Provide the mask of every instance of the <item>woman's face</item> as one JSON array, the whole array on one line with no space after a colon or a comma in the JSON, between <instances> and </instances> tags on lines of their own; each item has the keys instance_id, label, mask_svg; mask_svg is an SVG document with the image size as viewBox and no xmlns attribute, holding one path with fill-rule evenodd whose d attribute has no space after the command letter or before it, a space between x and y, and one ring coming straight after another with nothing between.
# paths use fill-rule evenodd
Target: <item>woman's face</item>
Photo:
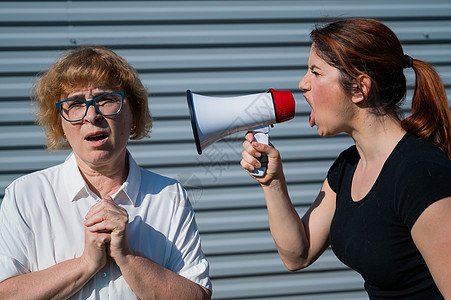
<instances>
[{"instance_id":1,"label":"woman's face","mask_svg":"<svg viewBox=\"0 0 451 300\"><path fill-rule=\"evenodd\" d=\"M126 148L133 122L133 118L130 105L125 94L124 102L121 111L115 115L106 117L99 114L92 105L89 107L85 117L80 121L76 122L69 122L62 118L62 128L67 139L73 150L80 168L83 169L87 167L93 170L100 170L104 168L119 167L125 160ZM61 100L68 99L75 99L90 100L105 93L116 92L119 90L105 86L99 86L75 91L63 96Z\"/></svg>"},{"instance_id":2,"label":"woman's face","mask_svg":"<svg viewBox=\"0 0 451 300\"><path fill-rule=\"evenodd\" d=\"M350 122L352 119L354 108L351 98L343 89L339 82L341 74L337 68L333 67L317 55L313 45L311 49L308 64L308 72L302 79L299 84L299 88L305 92L304 96L306 100L311 107L311 112L309 120L311 127L317 125L319 135L323 136L334 135L343 132L350 132Z\"/></svg>"}]
</instances>

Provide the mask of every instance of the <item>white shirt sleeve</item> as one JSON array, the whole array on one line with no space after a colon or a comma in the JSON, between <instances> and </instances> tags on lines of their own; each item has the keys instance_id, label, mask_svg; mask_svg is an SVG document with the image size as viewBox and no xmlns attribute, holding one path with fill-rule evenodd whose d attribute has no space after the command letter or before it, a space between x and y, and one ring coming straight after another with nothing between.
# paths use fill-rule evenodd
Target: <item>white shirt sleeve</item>
<instances>
[{"instance_id":1,"label":"white shirt sleeve","mask_svg":"<svg viewBox=\"0 0 451 300\"><path fill-rule=\"evenodd\" d=\"M14 183L6 189L5 195L0 210L0 282L5 280L11 277L29 272L29 267L28 254L30 249L28 247L33 244L33 234L24 221L21 215L15 200Z\"/></svg>"},{"instance_id":2,"label":"white shirt sleeve","mask_svg":"<svg viewBox=\"0 0 451 300\"><path fill-rule=\"evenodd\" d=\"M211 290L212 288L209 276L209 264L205 257L201 247L201 243L193 209L186 195L186 191L177 183L180 200L175 202L177 206L173 220L173 231L171 234L173 241L171 253L167 267L171 270L188 279Z\"/></svg>"}]
</instances>

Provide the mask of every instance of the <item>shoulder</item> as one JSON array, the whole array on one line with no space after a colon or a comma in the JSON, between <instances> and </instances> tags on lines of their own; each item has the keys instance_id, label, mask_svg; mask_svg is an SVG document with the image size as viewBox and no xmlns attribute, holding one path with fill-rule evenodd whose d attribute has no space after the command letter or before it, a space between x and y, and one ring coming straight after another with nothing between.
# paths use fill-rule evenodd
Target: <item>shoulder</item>
<instances>
[{"instance_id":1,"label":"shoulder","mask_svg":"<svg viewBox=\"0 0 451 300\"><path fill-rule=\"evenodd\" d=\"M390 168L393 172L391 177L396 186L396 195L394 204L396 209L405 223L411 228L418 217L429 205L443 198L451 196L451 162L447 156L436 146L429 142L421 140L411 135L400 146L396 154L393 158Z\"/></svg>"},{"instance_id":2,"label":"shoulder","mask_svg":"<svg viewBox=\"0 0 451 300\"><path fill-rule=\"evenodd\" d=\"M349 168L354 169L359 159L359 155L355 144L347 149L341 152L328 171L327 176L328 181L329 185L333 191L337 193L339 188L340 183L344 175L344 172Z\"/></svg>"},{"instance_id":3,"label":"shoulder","mask_svg":"<svg viewBox=\"0 0 451 300\"><path fill-rule=\"evenodd\" d=\"M430 142L419 139L413 135L409 134L399 145L390 159L390 169L392 172L392 179L396 181L400 189L404 188L407 192L420 189L426 190L430 193L433 192L434 187L444 190L451 186L451 161L442 150Z\"/></svg>"},{"instance_id":4,"label":"shoulder","mask_svg":"<svg viewBox=\"0 0 451 300\"><path fill-rule=\"evenodd\" d=\"M140 169L142 184L145 189L150 190L160 190L165 188L179 185L179 183L176 179L156 173L141 167L139 167Z\"/></svg>"},{"instance_id":5,"label":"shoulder","mask_svg":"<svg viewBox=\"0 0 451 300\"><path fill-rule=\"evenodd\" d=\"M450 166L451 165L451 161L446 155L439 147L428 141L423 140L413 135L414 134L407 133L405 138L401 141L398 147L397 151L404 160L409 161L413 163L423 161L435 162Z\"/></svg>"},{"instance_id":6,"label":"shoulder","mask_svg":"<svg viewBox=\"0 0 451 300\"><path fill-rule=\"evenodd\" d=\"M438 180L442 177L451 177L451 161L443 151L438 147L430 142L419 139L413 135L409 134L399 145L395 154L391 158L393 167L401 180L411 180L418 177L424 178L433 177Z\"/></svg>"},{"instance_id":7,"label":"shoulder","mask_svg":"<svg viewBox=\"0 0 451 300\"><path fill-rule=\"evenodd\" d=\"M54 196L54 188L58 185L57 181L61 179L61 165L57 165L52 167L27 174L16 179L5 189L5 194L1 205L2 213L14 215L18 213L24 218L41 210L47 199Z\"/></svg>"},{"instance_id":8,"label":"shoulder","mask_svg":"<svg viewBox=\"0 0 451 300\"><path fill-rule=\"evenodd\" d=\"M41 170L30 173L22 176L12 181L6 190L11 190L26 191L40 189L44 186L49 186L56 180L60 177L60 173L62 168L62 164L54 166Z\"/></svg>"},{"instance_id":9,"label":"shoulder","mask_svg":"<svg viewBox=\"0 0 451 300\"><path fill-rule=\"evenodd\" d=\"M181 204L183 202L185 206L189 204L187 197L187 192L181 184L177 179L162 175L148 170L140 167L141 177L141 185L140 189L141 193L148 195L157 195L164 196L164 199L168 200L170 199L172 203L177 203Z\"/></svg>"},{"instance_id":10,"label":"shoulder","mask_svg":"<svg viewBox=\"0 0 451 300\"><path fill-rule=\"evenodd\" d=\"M334 162L335 163L331 166L333 167L335 166L336 167L343 164L348 163L353 163L354 161L359 159L359 155L357 149L355 145L353 145L348 148L342 151Z\"/></svg>"}]
</instances>

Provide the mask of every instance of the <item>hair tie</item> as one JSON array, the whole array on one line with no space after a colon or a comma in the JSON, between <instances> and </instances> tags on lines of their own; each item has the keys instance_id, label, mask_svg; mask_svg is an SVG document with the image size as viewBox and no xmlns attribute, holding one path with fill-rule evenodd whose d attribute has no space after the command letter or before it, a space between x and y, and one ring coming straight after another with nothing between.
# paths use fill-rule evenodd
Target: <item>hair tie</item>
<instances>
[{"instance_id":1,"label":"hair tie","mask_svg":"<svg viewBox=\"0 0 451 300\"><path fill-rule=\"evenodd\" d=\"M413 66L413 58L408 55L404 55L403 69L404 68L412 68Z\"/></svg>"}]
</instances>

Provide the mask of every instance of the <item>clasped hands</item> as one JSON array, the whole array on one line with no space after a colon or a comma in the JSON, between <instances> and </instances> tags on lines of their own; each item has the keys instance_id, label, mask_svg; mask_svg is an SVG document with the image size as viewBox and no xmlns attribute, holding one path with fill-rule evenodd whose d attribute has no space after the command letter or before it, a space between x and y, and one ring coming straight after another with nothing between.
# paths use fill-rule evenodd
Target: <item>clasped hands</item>
<instances>
[{"instance_id":1,"label":"clasped hands","mask_svg":"<svg viewBox=\"0 0 451 300\"><path fill-rule=\"evenodd\" d=\"M118 265L126 259L127 255L133 252L128 243L128 223L129 219L127 211L118 205L109 196L92 206L85 217L84 226L85 224L85 246L84 251L81 257L89 269L94 273L98 271L105 266L108 256L115 260Z\"/></svg>"}]
</instances>

